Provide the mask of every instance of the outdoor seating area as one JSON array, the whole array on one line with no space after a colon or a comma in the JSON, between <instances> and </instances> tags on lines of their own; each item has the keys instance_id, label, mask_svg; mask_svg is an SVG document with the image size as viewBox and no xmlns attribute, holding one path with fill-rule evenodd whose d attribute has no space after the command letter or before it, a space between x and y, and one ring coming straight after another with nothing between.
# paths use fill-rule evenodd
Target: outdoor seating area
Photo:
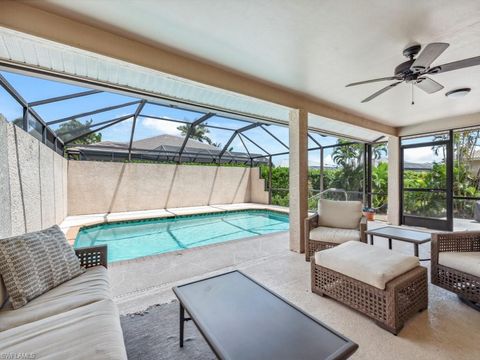
<instances>
[{"instance_id":1,"label":"outdoor seating area","mask_svg":"<svg viewBox=\"0 0 480 360\"><path fill-rule=\"evenodd\" d=\"M401 1L286 2L262 1L155 1L60 0L26 1L0 1L0 359L145 360L277 359L282 360L480 359L480 93L476 86L480 81L480 9L474 0L440 3L421 0L406 5Z\"/></svg>"}]
</instances>

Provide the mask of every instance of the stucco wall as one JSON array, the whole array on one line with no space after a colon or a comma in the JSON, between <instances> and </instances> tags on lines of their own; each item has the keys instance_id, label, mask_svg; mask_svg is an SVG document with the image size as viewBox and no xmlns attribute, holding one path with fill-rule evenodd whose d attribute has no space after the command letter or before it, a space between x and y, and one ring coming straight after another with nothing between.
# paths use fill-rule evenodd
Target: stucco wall
<instances>
[{"instance_id":1,"label":"stucco wall","mask_svg":"<svg viewBox=\"0 0 480 360\"><path fill-rule=\"evenodd\" d=\"M66 180L67 161L33 137L15 126L4 121L0 121L0 238L42 229L61 222L67 216L67 197Z\"/></svg>"},{"instance_id":2,"label":"stucco wall","mask_svg":"<svg viewBox=\"0 0 480 360\"><path fill-rule=\"evenodd\" d=\"M261 198L260 193L264 191L264 183L259 177L258 172L253 176L257 181L251 181L251 168L236 167L196 166L181 165L124 163L82 161L68 161L68 209L69 215L73 215L170 208L247 202L253 201L260 202L268 201L268 193Z\"/></svg>"},{"instance_id":3,"label":"stucco wall","mask_svg":"<svg viewBox=\"0 0 480 360\"><path fill-rule=\"evenodd\" d=\"M265 180L260 177L260 168L252 168L250 176L250 201L254 203L264 204L268 204L269 200L269 195L268 191L265 191Z\"/></svg>"},{"instance_id":4,"label":"stucco wall","mask_svg":"<svg viewBox=\"0 0 480 360\"><path fill-rule=\"evenodd\" d=\"M401 215L399 210L400 198L400 143L398 137L392 136L388 138L388 208L387 212L388 222L393 225L399 225Z\"/></svg>"}]
</instances>

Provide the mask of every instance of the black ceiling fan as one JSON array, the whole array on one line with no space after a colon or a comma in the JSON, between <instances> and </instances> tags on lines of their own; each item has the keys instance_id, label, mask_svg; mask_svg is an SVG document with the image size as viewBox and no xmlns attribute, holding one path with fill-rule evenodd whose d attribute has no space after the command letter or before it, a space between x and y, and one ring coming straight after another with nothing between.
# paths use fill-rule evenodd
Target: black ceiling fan
<instances>
[{"instance_id":1,"label":"black ceiling fan","mask_svg":"<svg viewBox=\"0 0 480 360\"><path fill-rule=\"evenodd\" d=\"M403 55L410 59L395 67L394 76L387 77L352 83L345 86L347 87L376 82L398 80L381 89L363 100L362 103L368 102L403 82L410 83L430 94L441 90L445 87L427 76L460 69L473 66L480 65L480 56L452 62L437 66L429 67L448 47L449 43L429 43L423 50L416 59L414 57L421 51L421 44L414 44L409 46L403 51Z\"/></svg>"}]
</instances>

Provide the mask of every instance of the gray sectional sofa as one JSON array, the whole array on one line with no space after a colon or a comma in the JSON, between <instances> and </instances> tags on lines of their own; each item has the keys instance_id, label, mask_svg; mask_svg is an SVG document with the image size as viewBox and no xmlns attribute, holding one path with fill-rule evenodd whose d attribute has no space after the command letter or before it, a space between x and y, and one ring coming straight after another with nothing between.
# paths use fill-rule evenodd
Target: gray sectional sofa
<instances>
[{"instance_id":1,"label":"gray sectional sofa","mask_svg":"<svg viewBox=\"0 0 480 360\"><path fill-rule=\"evenodd\" d=\"M24 356L21 358L76 359L127 359L118 311L112 299L106 266L106 247L100 247L77 249L76 253L80 260L82 266L87 268L86 272L58 286L38 297L30 301L23 307L13 310L8 301L0 308L0 358L18 358L14 356ZM0 280L0 301L6 296L4 287Z\"/></svg>"}]
</instances>

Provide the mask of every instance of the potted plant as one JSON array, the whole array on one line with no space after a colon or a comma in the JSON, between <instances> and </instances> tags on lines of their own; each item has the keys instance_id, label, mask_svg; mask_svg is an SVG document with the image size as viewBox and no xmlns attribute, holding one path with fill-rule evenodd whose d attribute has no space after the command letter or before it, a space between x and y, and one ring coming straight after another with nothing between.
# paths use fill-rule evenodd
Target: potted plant
<instances>
[{"instance_id":1,"label":"potted plant","mask_svg":"<svg viewBox=\"0 0 480 360\"><path fill-rule=\"evenodd\" d=\"M375 219L375 210L373 208L365 207L364 206L362 213L363 211L363 216L365 216L368 221L374 221Z\"/></svg>"}]
</instances>

